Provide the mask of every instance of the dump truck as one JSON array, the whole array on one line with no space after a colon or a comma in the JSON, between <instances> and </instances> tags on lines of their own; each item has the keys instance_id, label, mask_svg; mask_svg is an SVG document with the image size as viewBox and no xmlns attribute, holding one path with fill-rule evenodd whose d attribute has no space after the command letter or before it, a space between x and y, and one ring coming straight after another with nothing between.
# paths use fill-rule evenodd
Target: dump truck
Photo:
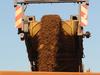
<instances>
[{"instance_id":1,"label":"dump truck","mask_svg":"<svg viewBox=\"0 0 100 75\"><path fill-rule=\"evenodd\" d=\"M84 27L87 26L88 22L87 20L88 12L88 8L89 4L88 0L14 0L14 5L16 13L16 28L18 29L18 33L22 41L25 41L25 43L27 50L29 60L31 67L31 69L34 73L34 71L41 72L41 71L44 72L82 72L84 71L83 68L82 58L84 58L83 43L83 39L84 37L89 38L90 36L90 32L84 32ZM36 3L40 4L42 3L46 4L55 3L75 3L79 5L79 11L78 15L71 15L69 20L63 21L59 15L55 14L50 14L42 16L41 20L40 22L36 21L35 16L29 16L24 14L25 12L25 10L28 4L36 4Z\"/></svg>"}]
</instances>

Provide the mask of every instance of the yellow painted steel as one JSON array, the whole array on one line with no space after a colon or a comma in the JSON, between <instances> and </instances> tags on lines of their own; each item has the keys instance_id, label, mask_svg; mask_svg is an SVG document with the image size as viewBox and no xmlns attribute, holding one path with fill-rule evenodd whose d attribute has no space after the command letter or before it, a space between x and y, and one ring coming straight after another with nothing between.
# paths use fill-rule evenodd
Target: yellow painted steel
<instances>
[{"instance_id":1,"label":"yellow painted steel","mask_svg":"<svg viewBox=\"0 0 100 75\"><path fill-rule=\"evenodd\" d=\"M38 33L41 27L40 23L35 21L36 22L30 22L29 28L30 36L33 37Z\"/></svg>"},{"instance_id":2,"label":"yellow painted steel","mask_svg":"<svg viewBox=\"0 0 100 75\"><path fill-rule=\"evenodd\" d=\"M78 21L76 20L77 21L73 20L69 20L67 21L62 21L62 28L64 32L64 34L68 36L72 36L77 35L77 33ZM30 36L33 37L38 33L41 27L41 23L39 22L33 21L31 22L30 23L29 28Z\"/></svg>"}]
</instances>

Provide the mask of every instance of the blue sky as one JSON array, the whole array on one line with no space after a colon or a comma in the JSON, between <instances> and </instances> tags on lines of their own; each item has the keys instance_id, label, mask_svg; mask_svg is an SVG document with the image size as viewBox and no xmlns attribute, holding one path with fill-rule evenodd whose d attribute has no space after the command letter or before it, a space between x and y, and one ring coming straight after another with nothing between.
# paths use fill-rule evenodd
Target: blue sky
<instances>
[{"instance_id":1,"label":"blue sky","mask_svg":"<svg viewBox=\"0 0 100 75\"><path fill-rule=\"evenodd\" d=\"M18 34L17 36L17 31L15 27L15 20L14 15L15 11L13 7L13 0L2 0L0 3L0 70L4 70L23 71L30 71L30 65L28 61L26 49L24 42L21 42L19 39ZM85 26L85 31L90 31L92 33L92 37L89 39L84 39L84 48L85 58L83 60L84 66L85 64L85 69L91 68L90 69L94 72L100 72L100 58L99 60L100 55L99 51L100 47L100 38L99 40L100 35L100 31L99 27L100 27L99 23L100 13L100 0L90 0L89 15L89 24L86 28ZM69 15L76 15L77 11L73 9L78 9L76 4L48 4L50 5L44 4L46 5L41 4L41 5L36 4L34 5L28 5L26 12L27 15L36 15L37 20L40 20L41 16L45 14L50 14L55 13L53 14L58 14L60 15L62 19L67 20L69 17Z\"/></svg>"}]
</instances>

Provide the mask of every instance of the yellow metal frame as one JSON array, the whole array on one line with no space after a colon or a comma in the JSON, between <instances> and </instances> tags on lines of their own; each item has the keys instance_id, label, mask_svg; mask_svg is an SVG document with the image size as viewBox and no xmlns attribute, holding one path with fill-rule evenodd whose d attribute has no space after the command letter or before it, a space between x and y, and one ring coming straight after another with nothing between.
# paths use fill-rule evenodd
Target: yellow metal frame
<instances>
[{"instance_id":1,"label":"yellow metal frame","mask_svg":"<svg viewBox=\"0 0 100 75\"><path fill-rule=\"evenodd\" d=\"M78 20L70 20L66 21L62 21L62 28L63 30L65 35L68 36L73 36L77 35L78 24ZM29 28L30 36L33 37L38 33L41 28L41 22L33 21L31 21L29 25Z\"/></svg>"}]
</instances>

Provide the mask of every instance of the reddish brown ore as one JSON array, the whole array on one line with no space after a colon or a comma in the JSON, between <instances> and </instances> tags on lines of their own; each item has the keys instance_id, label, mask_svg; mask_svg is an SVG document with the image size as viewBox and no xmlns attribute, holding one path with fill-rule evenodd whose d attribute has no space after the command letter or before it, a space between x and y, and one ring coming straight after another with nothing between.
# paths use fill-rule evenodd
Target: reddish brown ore
<instances>
[{"instance_id":1,"label":"reddish brown ore","mask_svg":"<svg viewBox=\"0 0 100 75\"><path fill-rule=\"evenodd\" d=\"M39 48L38 53L39 51L39 56L38 63L39 71L53 71L54 68L56 64L56 56L58 48L57 43L58 45L58 41L59 29L61 25L61 20L59 16L55 15L45 15L47 16L43 16L41 20L41 28L39 32Z\"/></svg>"}]
</instances>

